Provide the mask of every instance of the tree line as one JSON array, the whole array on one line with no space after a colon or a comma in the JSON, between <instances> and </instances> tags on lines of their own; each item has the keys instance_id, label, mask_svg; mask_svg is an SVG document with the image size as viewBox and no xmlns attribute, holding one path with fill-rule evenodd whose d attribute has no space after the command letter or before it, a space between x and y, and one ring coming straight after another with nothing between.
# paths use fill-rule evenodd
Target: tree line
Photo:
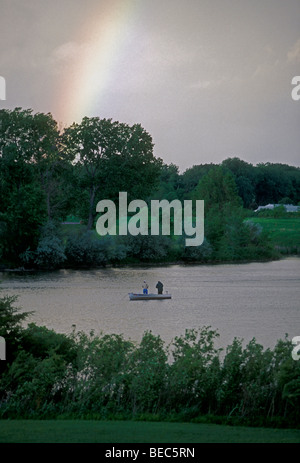
<instances>
[{"instance_id":1,"label":"tree line","mask_svg":"<svg viewBox=\"0 0 300 463\"><path fill-rule=\"evenodd\" d=\"M175 337L171 345L167 347L163 340L149 331L144 333L139 343L127 340L122 335L86 333L73 331L70 335L60 334L30 322L25 329L23 323L31 313L20 312L13 297L1 297L0 302L0 335L5 338L7 345L7 359L0 363L0 418L5 419L127 419L191 421L299 428L300 398L300 363L292 358L292 342L287 338L278 340L274 348L265 349L254 338L245 346L242 339L234 338L223 352L216 345L219 333L208 326L185 330L183 335Z\"/></svg>"},{"instance_id":2,"label":"tree line","mask_svg":"<svg viewBox=\"0 0 300 463\"><path fill-rule=\"evenodd\" d=\"M16 266L54 268L62 266L101 265L108 263L147 261L210 261L264 259L274 256L267 237L257 225L244 223L246 211L269 202L290 202L296 205L300 200L300 168L278 164L261 164L254 166L237 158L229 158L219 165L211 164L197 164L180 175L178 167L172 164L167 165L153 154L154 145L150 134L139 124L130 125L109 119L83 117L82 121L61 130L51 115L16 108L16 110L0 110L0 264L2 268ZM129 200L142 199L148 202L152 199L205 199L205 240L203 245L195 249L184 247L184 237L148 236L100 237L95 234L96 204L102 199L111 199L117 203L119 191L127 191ZM79 227L63 227L62 223L68 216L77 216L83 224Z\"/></svg>"},{"instance_id":3,"label":"tree line","mask_svg":"<svg viewBox=\"0 0 300 463\"><path fill-rule=\"evenodd\" d=\"M288 204L299 205L300 201L300 168L280 163L260 163L255 166L236 157L232 157L223 161L220 165L224 171L228 171L232 174L236 184L238 194L242 200L242 204L245 209L255 210L259 206L263 206L269 204ZM184 173L180 174L177 166L173 164L163 166L160 182L160 188L159 193L170 199L180 198L181 199L189 198L198 185L200 180L207 175L209 171L219 166L215 164L211 163L209 164L199 164L187 169Z\"/></svg>"}]
</instances>

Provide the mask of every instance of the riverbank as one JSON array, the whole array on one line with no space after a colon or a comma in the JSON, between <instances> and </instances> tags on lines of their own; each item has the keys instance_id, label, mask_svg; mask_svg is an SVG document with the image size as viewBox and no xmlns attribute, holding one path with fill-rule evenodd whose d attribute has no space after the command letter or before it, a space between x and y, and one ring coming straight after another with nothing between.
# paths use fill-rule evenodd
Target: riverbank
<instances>
[{"instance_id":1,"label":"riverbank","mask_svg":"<svg viewBox=\"0 0 300 463\"><path fill-rule=\"evenodd\" d=\"M230 261L186 261L179 260L175 261L147 262L131 262L121 263L107 264L100 266L80 266L76 267L66 266L59 268L44 269L38 268L32 268L28 269L24 268L0 268L0 272L7 273L40 273L61 270L94 270L108 268L106 269L121 268L139 268L141 267L146 268L157 267L155 268L178 265L190 267L202 265L204 266L211 265L227 265L256 263L260 263L276 261L281 259L285 259L289 256L287 255L278 256L267 259L240 260L238 261L234 260Z\"/></svg>"},{"instance_id":2,"label":"riverbank","mask_svg":"<svg viewBox=\"0 0 300 463\"><path fill-rule=\"evenodd\" d=\"M96 262L97 251L95 251L95 260L91 254L86 262L84 257L85 253L90 252L90 246L89 242L80 242L80 234L75 244L77 249L76 254L80 253L84 256L79 260L71 262L64 260L56 265L49 264L39 265L33 265L33 262L15 267L11 264L7 263L2 263L2 269L0 266L0 271L6 272L27 273L31 272L57 270L58 269L81 269L114 268L148 266L185 265L210 265L261 262L266 262L280 259L290 255L300 255L300 217L275 218L263 217L250 217L244 220L250 222L260 227L269 237L265 245L269 247L267 252L262 248L258 250L249 251L247 258L238 255L234 260L230 256L221 259L216 257L212 258L205 251L203 256L198 249L189 249L185 251L183 256L179 258L176 254L176 248L178 252L178 240L172 239L168 245L172 244L169 254L159 252L155 258L145 258L142 252L133 257L127 256L124 252L124 245L114 244L114 241L104 240L100 247L100 253L102 257L99 262ZM64 241L66 242L69 236L73 236L74 232L78 232L78 225L68 225L64 230ZM155 246L157 246L158 251L164 248L161 244L155 245L151 253L155 256ZM100 239L95 232L96 242Z\"/></svg>"}]
</instances>

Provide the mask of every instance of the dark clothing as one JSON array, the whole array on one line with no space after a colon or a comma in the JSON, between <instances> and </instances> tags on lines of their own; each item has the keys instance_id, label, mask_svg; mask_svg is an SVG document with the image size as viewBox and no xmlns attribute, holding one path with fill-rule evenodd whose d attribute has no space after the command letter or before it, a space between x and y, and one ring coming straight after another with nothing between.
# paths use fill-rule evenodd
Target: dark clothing
<instances>
[{"instance_id":1,"label":"dark clothing","mask_svg":"<svg viewBox=\"0 0 300 463\"><path fill-rule=\"evenodd\" d=\"M156 287L158 290L158 294L162 294L163 292L163 284L159 281L156 286Z\"/></svg>"}]
</instances>

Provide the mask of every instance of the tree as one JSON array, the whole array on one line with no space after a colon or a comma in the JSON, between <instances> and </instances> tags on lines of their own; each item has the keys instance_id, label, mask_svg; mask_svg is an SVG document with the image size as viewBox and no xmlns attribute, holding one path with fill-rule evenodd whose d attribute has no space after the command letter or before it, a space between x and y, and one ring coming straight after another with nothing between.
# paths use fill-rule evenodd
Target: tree
<instances>
[{"instance_id":1,"label":"tree","mask_svg":"<svg viewBox=\"0 0 300 463\"><path fill-rule=\"evenodd\" d=\"M158 181L162 161L153 157L153 145L151 136L137 123L131 127L124 123L114 122L110 119L100 119L96 117L91 118L85 117L80 124L75 123L65 130L64 140L68 150L76 161L78 184L80 195L81 211L87 218L87 227L91 230L96 214L96 204L101 198L116 200L120 191L127 191L128 199L145 198L149 195Z\"/></svg>"},{"instance_id":2,"label":"tree","mask_svg":"<svg viewBox=\"0 0 300 463\"><path fill-rule=\"evenodd\" d=\"M33 312L22 312L14 305L16 301L17 297L15 296L4 296L0 298L0 336L4 338L6 342L6 362L0 362L1 372L5 370L8 365L13 361L17 354L22 339L22 335L24 331L22 326L22 322L26 320Z\"/></svg>"},{"instance_id":3,"label":"tree","mask_svg":"<svg viewBox=\"0 0 300 463\"><path fill-rule=\"evenodd\" d=\"M179 173L179 169L176 165L172 164L166 165L168 164L163 164L162 166L159 185L156 192L151 195L151 199L159 199L157 200L165 199L169 201L176 199L181 199L183 192L182 181L182 177Z\"/></svg>"},{"instance_id":4,"label":"tree","mask_svg":"<svg viewBox=\"0 0 300 463\"><path fill-rule=\"evenodd\" d=\"M118 238L121 244L125 245L127 257L130 259L136 259L139 261L149 262L154 261L160 261L168 258L168 255L171 248L172 242L170 236L158 235L140 235L135 236L129 235Z\"/></svg>"},{"instance_id":5,"label":"tree","mask_svg":"<svg viewBox=\"0 0 300 463\"><path fill-rule=\"evenodd\" d=\"M14 111L0 110L0 230L3 258L18 264L20 254L24 253L29 247L33 251L37 245L41 226L48 217L60 215L65 206L66 199L65 186L66 182L61 181L62 164L66 162L62 153L59 130L51 114L38 113L33 115L31 110L23 110L17 107Z\"/></svg>"},{"instance_id":6,"label":"tree","mask_svg":"<svg viewBox=\"0 0 300 463\"><path fill-rule=\"evenodd\" d=\"M41 233L39 242L36 250L34 254L35 256L34 262L38 267L48 269L52 269L59 268L63 263L66 259L62 237L58 228L56 224L52 221L48 221L43 227Z\"/></svg>"},{"instance_id":7,"label":"tree","mask_svg":"<svg viewBox=\"0 0 300 463\"><path fill-rule=\"evenodd\" d=\"M193 192L199 183L200 179L205 175L213 168L217 165L215 164L211 163L209 164L195 165L192 167L187 169L181 176L182 186L185 195L187 199L189 199L191 194L193 194Z\"/></svg>"},{"instance_id":8,"label":"tree","mask_svg":"<svg viewBox=\"0 0 300 463\"><path fill-rule=\"evenodd\" d=\"M146 412L155 413L165 401L165 387L166 375L168 371L167 358L167 354L165 349L163 340L158 336L153 335L151 331L147 331L143 335L142 339L138 347L135 349L130 357L130 383L129 398L131 402L133 415L139 412Z\"/></svg>"},{"instance_id":9,"label":"tree","mask_svg":"<svg viewBox=\"0 0 300 463\"><path fill-rule=\"evenodd\" d=\"M230 170L234 176L238 191L239 196L242 198L244 207L247 208L251 207L255 201L255 192L256 180L255 175L256 169L253 165L242 160L236 157L232 158L229 158L223 161L221 165L226 168Z\"/></svg>"},{"instance_id":10,"label":"tree","mask_svg":"<svg viewBox=\"0 0 300 463\"><path fill-rule=\"evenodd\" d=\"M233 174L227 169L220 166L215 166L208 171L201 179L193 194L194 199L204 199L205 227L205 237L211 245L214 251L212 257L216 259L219 245L225 234L226 226L226 219L229 213L231 214L241 208L242 199L238 196L237 189Z\"/></svg>"},{"instance_id":11,"label":"tree","mask_svg":"<svg viewBox=\"0 0 300 463\"><path fill-rule=\"evenodd\" d=\"M215 391L218 387L220 376L220 369L219 356L221 349L215 348L215 341L219 334L209 326L204 326L198 329L185 329L185 336L175 337L172 348L173 362L170 367L169 374L169 392L167 401L173 410L188 409L197 416L201 413L208 413L214 402Z\"/></svg>"},{"instance_id":12,"label":"tree","mask_svg":"<svg viewBox=\"0 0 300 463\"><path fill-rule=\"evenodd\" d=\"M257 181L256 182L256 202L260 205L264 205L270 203L277 203L284 198L289 197L295 205L299 199L300 195L300 168L281 164L262 163L257 165L256 172Z\"/></svg>"},{"instance_id":13,"label":"tree","mask_svg":"<svg viewBox=\"0 0 300 463\"><path fill-rule=\"evenodd\" d=\"M17 188L14 184L11 189L7 188L6 195L1 197L0 216L0 239L2 247L2 259L17 265L20 263L21 256L28 248L35 249L38 242L40 232L40 228L46 217L44 200L44 196L38 184L34 182L31 184L21 185Z\"/></svg>"},{"instance_id":14,"label":"tree","mask_svg":"<svg viewBox=\"0 0 300 463\"><path fill-rule=\"evenodd\" d=\"M220 166L216 166L209 170L207 174L202 177L193 193L194 199L201 199L205 201L205 209L208 210L212 206L216 207L220 210L222 210L226 204L230 203L234 207L241 207L242 203L240 196L239 198L237 187L232 173L227 169Z\"/></svg>"},{"instance_id":15,"label":"tree","mask_svg":"<svg viewBox=\"0 0 300 463\"><path fill-rule=\"evenodd\" d=\"M221 166L217 166L209 171L200 181L198 186L194 192L195 199L204 199L205 203L205 236L212 248L211 258L219 261L238 260L270 257L272 252L268 242L268 237L258 229L250 226L247 222L244 221L245 215L242 206L242 201L238 194L238 189L232 172Z\"/></svg>"},{"instance_id":16,"label":"tree","mask_svg":"<svg viewBox=\"0 0 300 463\"><path fill-rule=\"evenodd\" d=\"M20 177L22 173L25 175L30 167L34 172L35 179L39 182L45 195L47 215L48 219L53 218L53 213L56 207L58 184L57 180L63 165L67 160L61 145L61 136L56 122L50 113L46 114L40 113L33 114L31 109L23 110L19 107L12 111L8 110L4 110L0 111L0 152L3 160L8 162L13 160L15 167L9 166L12 171L12 179L19 185L24 182L24 176Z\"/></svg>"}]
</instances>

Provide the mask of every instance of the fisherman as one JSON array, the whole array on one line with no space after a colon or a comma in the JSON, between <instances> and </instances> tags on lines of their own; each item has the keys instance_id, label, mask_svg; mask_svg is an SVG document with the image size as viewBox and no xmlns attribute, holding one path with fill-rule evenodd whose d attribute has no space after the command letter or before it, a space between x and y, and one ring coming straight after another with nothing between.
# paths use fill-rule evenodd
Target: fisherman
<instances>
[{"instance_id":1,"label":"fisherman","mask_svg":"<svg viewBox=\"0 0 300 463\"><path fill-rule=\"evenodd\" d=\"M143 287L143 294L148 294L148 289L149 287L146 281L144 279L144 283L142 287Z\"/></svg>"},{"instance_id":2,"label":"fisherman","mask_svg":"<svg viewBox=\"0 0 300 463\"><path fill-rule=\"evenodd\" d=\"M158 281L157 286L156 284L157 291L158 289L158 294L162 294L163 292L163 286L162 282Z\"/></svg>"}]
</instances>

